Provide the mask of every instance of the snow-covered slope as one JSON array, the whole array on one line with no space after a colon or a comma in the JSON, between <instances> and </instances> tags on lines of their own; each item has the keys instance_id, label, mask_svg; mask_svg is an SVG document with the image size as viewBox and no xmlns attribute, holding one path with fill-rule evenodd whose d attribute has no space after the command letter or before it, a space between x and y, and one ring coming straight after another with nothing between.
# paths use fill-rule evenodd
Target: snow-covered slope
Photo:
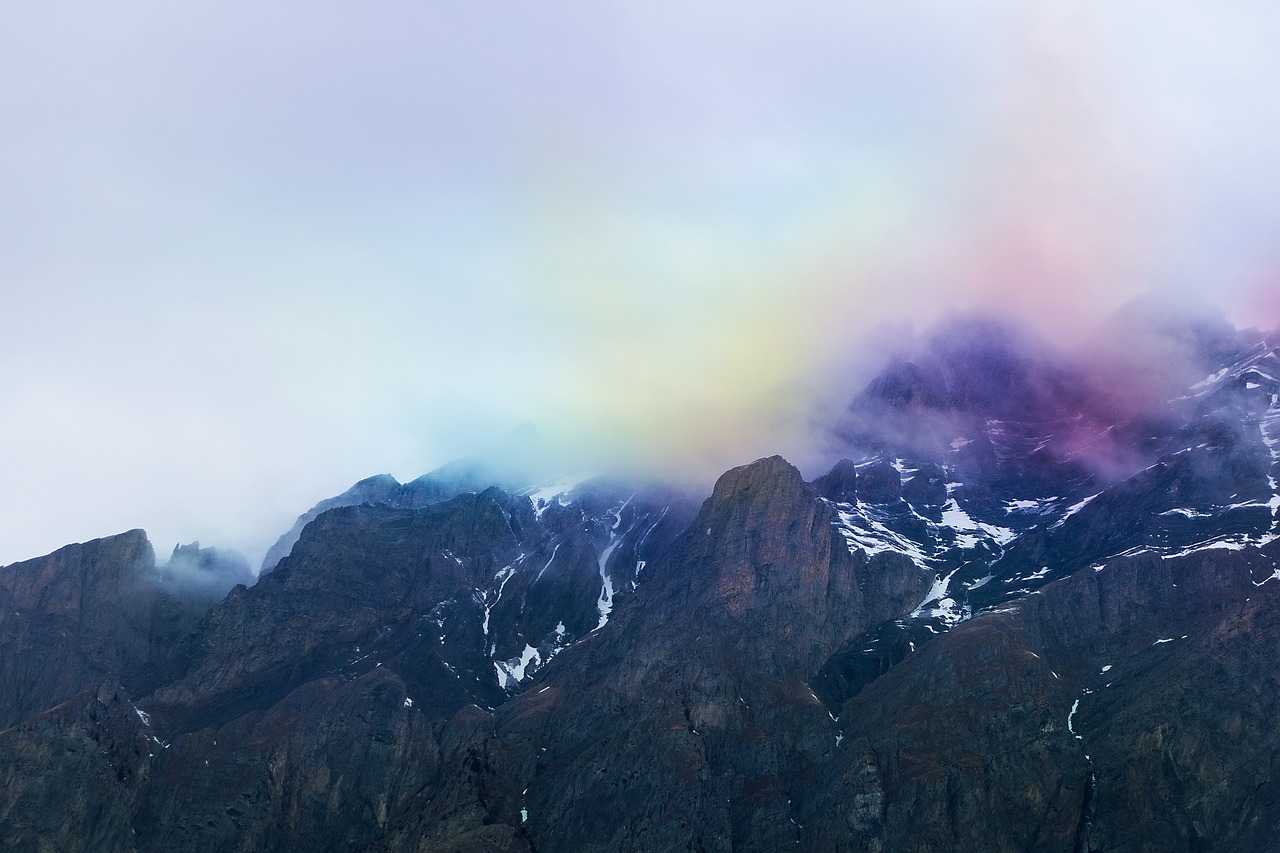
<instances>
[{"instance_id":1,"label":"snow-covered slope","mask_svg":"<svg viewBox=\"0 0 1280 853\"><path fill-rule=\"evenodd\" d=\"M859 655L882 661L899 658L923 640L983 611L994 609L1081 569L1102 566L1111 558L1146 553L1175 557L1210 549L1262 548L1280 537L1280 345L1256 335L1222 356L1217 366L1159 407L1107 423L1093 415L1026 411L1022 420L983 418L981 411L968 410L932 418L933 446L947 449L931 456L919 452L920 441L904 441L898 453L883 433L876 434L877 452L843 464L845 491L834 497L835 522L852 550L900 552L937 578L916 612L847 651L843 666ZM912 482L925 474L945 486L930 502ZM1090 451L1100 443L1107 443L1106 465L1091 464ZM884 489L886 472L896 472L902 480ZM870 498L863 498L862 479L874 480ZM858 484L850 488L848 470L858 471ZM1127 459L1127 469L1113 464Z\"/></svg>"}]
</instances>

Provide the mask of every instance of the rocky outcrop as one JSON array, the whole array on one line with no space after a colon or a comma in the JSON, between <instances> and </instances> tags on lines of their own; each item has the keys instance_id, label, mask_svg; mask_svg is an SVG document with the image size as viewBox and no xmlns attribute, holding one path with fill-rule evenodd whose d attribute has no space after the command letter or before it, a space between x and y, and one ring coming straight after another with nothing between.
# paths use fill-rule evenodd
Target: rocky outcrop
<instances>
[{"instance_id":1,"label":"rocky outcrop","mask_svg":"<svg viewBox=\"0 0 1280 853\"><path fill-rule=\"evenodd\" d=\"M259 571L262 575L273 570L290 552L299 539L305 527L326 511L341 507L367 504L392 506L402 485L390 474L381 474L361 480L339 495L321 501L297 518L293 526L278 539L268 550Z\"/></svg>"},{"instance_id":2,"label":"rocky outcrop","mask_svg":"<svg viewBox=\"0 0 1280 853\"><path fill-rule=\"evenodd\" d=\"M259 574L269 573L288 555L308 524L329 510L343 507L369 505L401 509L416 509L443 502L468 492L477 493L493 487L511 488L513 477L498 472L491 467L474 461L460 459L403 484L387 473L363 479L339 495L322 500L297 519L294 525L275 542L264 557Z\"/></svg>"},{"instance_id":3,"label":"rocky outcrop","mask_svg":"<svg viewBox=\"0 0 1280 853\"><path fill-rule=\"evenodd\" d=\"M154 552L143 531L135 530L120 535L67 546L48 556L0 568L0 726L10 726L73 696L111 676L134 691L147 690L169 675L184 642L206 605L186 599L179 591L166 586L156 568Z\"/></svg>"},{"instance_id":4,"label":"rocky outcrop","mask_svg":"<svg viewBox=\"0 0 1280 853\"><path fill-rule=\"evenodd\" d=\"M859 479L858 494L862 501L875 504L887 504L897 502L902 496L901 474L892 464L882 461L877 461L865 467L862 471Z\"/></svg>"},{"instance_id":5,"label":"rocky outcrop","mask_svg":"<svg viewBox=\"0 0 1280 853\"><path fill-rule=\"evenodd\" d=\"M186 545L176 545L168 562L159 571L161 582L170 586L180 588L184 596L213 603L221 599L236 585L251 585L257 581L246 560L237 553L214 548L201 548L198 541Z\"/></svg>"},{"instance_id":6,"label":"rocky outcrop","mask_svg":"<svg viewBox=\"0 0 1280 853\"><path fill-rule=\"evenodd\" d=\"M829 472L815 479L812 484L815 491L818 495L836 503L854 503L857 499L857 470L856 465L852 460L842 459L835 464Z\"/></svg>"},{"instance_id":7,"label":"rocky outcrop","mask_svg":"<svg viewBox=\"0 0 1280 853\"><path fill-rule=\"evenodd\" d=\"M923 591L923 573L899 555L886 555L867 566L864 555L852 553L832 525L832 513L788 462L776 456L726 472L681 541L679 553L662 571L702 579L702 584L689 591L673 583L654 587L654 595L671 588L679 596L712 597L711 605L743 630L744 639L759 636L767 640L740 650L758 662L775 661L779 671L813 673L833 648L864 629L917 604Z\"/></svg>"},{"instance_id":8,"label":"rocky outcrop","mask_svg":"<svg viewBox=\"0 0 1280 853\"><path fill-rule=\"evenodd\" d=\"M920 510L942 507L946 502L948 497L947 486L948 478L944 468L931 462L917 470L910 479L901 489L901 496L914 507Z\"/></svg>"}]
</instances>

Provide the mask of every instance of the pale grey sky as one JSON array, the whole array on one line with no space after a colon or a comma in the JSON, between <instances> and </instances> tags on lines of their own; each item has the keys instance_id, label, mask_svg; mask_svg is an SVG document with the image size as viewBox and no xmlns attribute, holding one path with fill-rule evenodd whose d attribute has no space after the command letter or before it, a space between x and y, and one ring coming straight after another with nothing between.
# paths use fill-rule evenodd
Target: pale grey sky
<instances>
[{"instance_id":1,"label":"pale grey sky","mask_svg":"<svg viewBox=\"0 0 1280 853\"><path fill-rule=\"evenodd\" d=\"M1265 2L1172 0L827 2L263 3L50 2L0 5L0 564L141 525L162 553L190 539L242 548L252 561L312 502L382 470L407 479L531 422L569 447L716 469L773 451L800 453L797 430L832 371L845 369L872 328L957 307L1002 307L1061 337L1140 289L1198 293L1223 305L1238 323L1280 323L1280 170L1273 165L1280 132L1280 7Z\"/></svg>"}]
</instances>

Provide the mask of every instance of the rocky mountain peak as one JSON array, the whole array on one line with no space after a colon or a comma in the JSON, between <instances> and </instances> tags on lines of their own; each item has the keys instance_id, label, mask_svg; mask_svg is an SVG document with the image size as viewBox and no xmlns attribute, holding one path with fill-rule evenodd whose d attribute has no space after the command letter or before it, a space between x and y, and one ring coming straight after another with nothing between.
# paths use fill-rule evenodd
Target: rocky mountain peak
<instances>
[{"instance_id":1,"label":"rocky mountain peak","mask_svg":"<svg viewBox=\"0 0 1280 853\"><path fill-rule=\"evenodd\" d=\"M893 464L884 460L877 460L863 468L858 485L858 495L862 501L875 504L888 504L896 501L902 496L902 475Z\"/></svg>"},{"instance_id":2,"label":"rocky mountain peak","mask_svg":"<svg viewBox=\"0 0 1280 853\"><path fill-rule=\"evenodd\" d=\"M730 470L720 478L687 535L686 562L709 574L716 592L735 614L752 607L759 597L761 605L775 605L784 590L795 591L824 584L833 548L830 515L797 469L781 457L773 456Z\"/></svg>"},{"instance_id":3,"label":"rocky mountain peak","mask_svg":"<svg viewBox=\"0 0 1280 853\"><path fill-rule=\"evenodd\" d=\"M0 679L0 729L75 695L110 674L134 689L145 688L166 673L184 638L207 606L178 595L163 582L156 566L154 551L144 531L135 530L65 547L47 556L0 568Z\"/></svg>"},{"instance_id":4,"label":"rocky mountain peak","mask_svg":"<svg viewBox=\"0 0 1280 853\"><path fill-rule=\"evenodd\" d=\"M155 554L144 530L135 529L120 534L66 546L46 556L0 568L0 587L11 595L17 609L70 615L88 609L110 608L124 591L136 589L140 583L155 582Z\"/></svg>"},{"instance_id":5,"label":"rocky mountain peak","mask_svg":"<svg viewBox=\"0 0 1280 853\"><path fill-rule=\"evenodd\" d=\"M724 474L681 539L670 561L655 570L653 609L693 608L704 627L718 626L735 657L751 658L762 671L777 674L792 668L816 670L824 658L870 620L902 612L918 603L927 586L924 573L907 560L886 554L869 562L865 554L851 552L836 526L833 505L819 498L794 466L777 455L732 470Z\"/></svg>"},{"instance_id":6,"label":"rocky mountain peak","mask_svg":"<svg viewBox=\"0 0 1280 853\"><path fill-rule=\"evenodd\" d=\"M856 463L849 459L841 459L826 473L813 481L813 488L821 496L837 503L854 503L857 499L858 476Z\"/></svg>"},{"instance_id":7,"label":"rocky mountain peak","mask_svg":"<svg viewBox=\"0 0 1280 853\"><path fill-rule=\"evenodd\" d=\"M708 502L714 504L724 504L748 501L754 508L763 509L775 504L786 504L812 497L812 491L798 470L781 456L775 455L729 470L718 479Z\"/></svg>"},{"instance_id":8,"label":"rocky mountain peak","mask_svg":"<svg viewBox=\"0 0 1280 853\"><path fill-rule=\"evenodd\" d=\"M173 586L177 593L213 602L222 598L237 584L252 585L256 579L247 562L241 555L232 551L210 547L203 549L198 541L185 545L176 545L168 562L160 571L162 581Z\"/></svg>"}]
</instances>

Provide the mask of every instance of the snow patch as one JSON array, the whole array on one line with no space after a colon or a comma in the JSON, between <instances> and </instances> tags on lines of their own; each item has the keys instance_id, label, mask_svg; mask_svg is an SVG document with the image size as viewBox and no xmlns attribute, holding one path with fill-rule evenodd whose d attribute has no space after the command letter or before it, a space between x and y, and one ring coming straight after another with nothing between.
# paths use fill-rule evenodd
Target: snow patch
<instances>
[{"instance_id":1,"label":"snow patch","mask_svg":"<svg viewBox=\"0 0 1280 853\"><path fill-rule=\"evenodd\" d=\"M617 532L622 520L622 513L635 495L633 495L613 511L614 522L610 530L610 540L599 556L599 572L602 584L597 606L599 621L595 630L602 628L607 624L613 607L614 587L612 579L607 568L609 559L622 541L622 537Z\"/></svg>"},{"instance_id":2,"label":"snow patch","mask_svg":"<svg viewBox=\"0 0 1280 853\"><path fill-rule=\"evenodd\" d=\"M1021 513L1042 510L1055 503L1058 499L1057 496L1039 500L1009 500L1004 503L1004 508L1007 515L1016 512Z\"/></svg>"},{"instance_id":3,"label":"snow patch","mask_svg":"<svg viewBox=\"0 0 1280 853\"><path fill-rule=\"evenodd\" d=\"M1055 530L1061 527L1066 521L1069 518L1077 513L1098 496L1099 493L1094 495L1087 497L1069 507L1062 517L1059 520L1049 527L1049 530Z\"/></svg>"},{"instance_id":4,"label":"snow patch","mask_svg":"<svg viewBox=\"0 0 1280 853\"><path fill-rule=\"evenodd\" d=\"M1069 732L1078 740L1083 740L1083 736L1075 732L1073 725L1073 719L1078 710L1080 701L1078 697L1073 703L1067 719L1067 727Z\"/></svg>"},{"instance_id":5,"label":"snow patch","mask_svg":"<svg viewBox=\"0 0 1280 853\"><path fill-rule=\"evenodd\" d=\"M587 474L564 478L554 482L535 487L523 493L530 500L535 512L536 518L540 521L542 516L554 501L563 506L568 505L567 493L596 475Z\"/></svg>"},{"instance_id":6,"label":"snow patch","mask_svg":"<svg viewBox=\"0 0 1280 853\"><path fill-rule=\"evenodd\" d=\"M918 564L927 563L928 557L921 545L891 529L886 525L869 514L864 512L845 510L838 510L837 515L839 528L851 550L860 549L865 551L868 556L887 551L903 554Z\"/></svg>"},{"instance_id":7,"label":"snow patch","mask_svg":"<svg viewBox=\"0 0 1280 853\"><path fill-rule=\"evenodd\" d=\"M1225 367L1191 386L1189 390L1195 390L1207 387L1221 380L1229 371L1229 367Z\"/></svg>"},{"instance_id":8,"label":"snow patch","mask_svg":"<svg viewBox=\"0 0 1280 853\"><path fill-rule=\"evenodd\" d=\"M483 636L487 642L489 634L490 615L492 609L501 599L503 592L507 583L513 575L516 567L524 560L526 554L522 553L510 564L499 571L495 576L494 580L498 582L498 588L492 602L489 601L487 593L484 598L484 613L482 625ZM490 644L489 654L493 655L493 648Z\"/></svg>"},{"instance_id":9,"label":"snow patch","mask_svg":"<svg viewBox=\"0 0 1280 853\"><path fill-rule=\"evenodd\" d=\"M937 577L920 605L910 614L909 618L930 617L938 618L949 625L953 625L968 618L970 612L951 597L949 588L952 579L960 569L956 568L946 575Z\"/></svg>"},{"instance_id":10,"label":"snow patch","mask_svg":"<svg viewBox=\"0 0 1280 853\"><path fill-rule=\"evenodd\" d=\"M516 686L532 673L530 666L536 668L542 664L541 656L536 648L527 644L524 651L517 657L504 661L498 661L494 663L499 685L505 690Z\"/></svg>"},{"instance_id":11,"label":"snow patch","mask_svg":"<svg viewBox=\"0 0 1280 853\"><path fill-rule=\"evenodd\" d=\"M1278 568L1268 577L1260 582L1255 582L1254 585L1259 587L1273 580L1280 580L1280 568Z\"/></svg>"},{"instance_id":12,"label":"snow patch","mask_svg":"<svg viewBox=\"0 0 1280 853\"><path fill-rule=\"evenodd\" d=\"M1263 537L1258 543L1251 543L1248 536L1236 534L1195 544L1176 551L1168 552L1164 549L1149 549L1168 557L1181 557L1202 551L1220 549L1238 551L1251 544L1266 544L1272 537Z\"/></svg>"},{"instance_id":13,"label":"snow patch","mask_svg":"<svg viewBox=\"0 0 1280 853\"><path fill-rule=\"evenodd\" d=\"M534 583L540 580L543 575L552 564L558 552L561 543L557 543L554 547L551 556L535 578Z\"/></svg>"},{"instance_id":14,"label":"snow patch","mask_svg":"<svg viewBox=\"0 0 1280 853\"><path fill-rule=\"evenodd\" d=\"M1203 512L1187 508L1175 508L1163 512L1158 515L1163 516L1171 516L1176 515L1188 518L1210 518L1215 514L1208 512Z\"/></svg>"},{"instance_id":15,"label":"snow patch","mask_svg":"<svg viewBox=\"0 0 1280 853\"><path fill-rule=\"evenodd\" d=\"M942 512L942 523L956 532L956 543L959 547L967 549L976 548L982 537L976 534L985 534L1002 547L1017 537L1016 533L1010 529L976 521L952 498L947 501Z\"/></svg>"}]
</instances>

